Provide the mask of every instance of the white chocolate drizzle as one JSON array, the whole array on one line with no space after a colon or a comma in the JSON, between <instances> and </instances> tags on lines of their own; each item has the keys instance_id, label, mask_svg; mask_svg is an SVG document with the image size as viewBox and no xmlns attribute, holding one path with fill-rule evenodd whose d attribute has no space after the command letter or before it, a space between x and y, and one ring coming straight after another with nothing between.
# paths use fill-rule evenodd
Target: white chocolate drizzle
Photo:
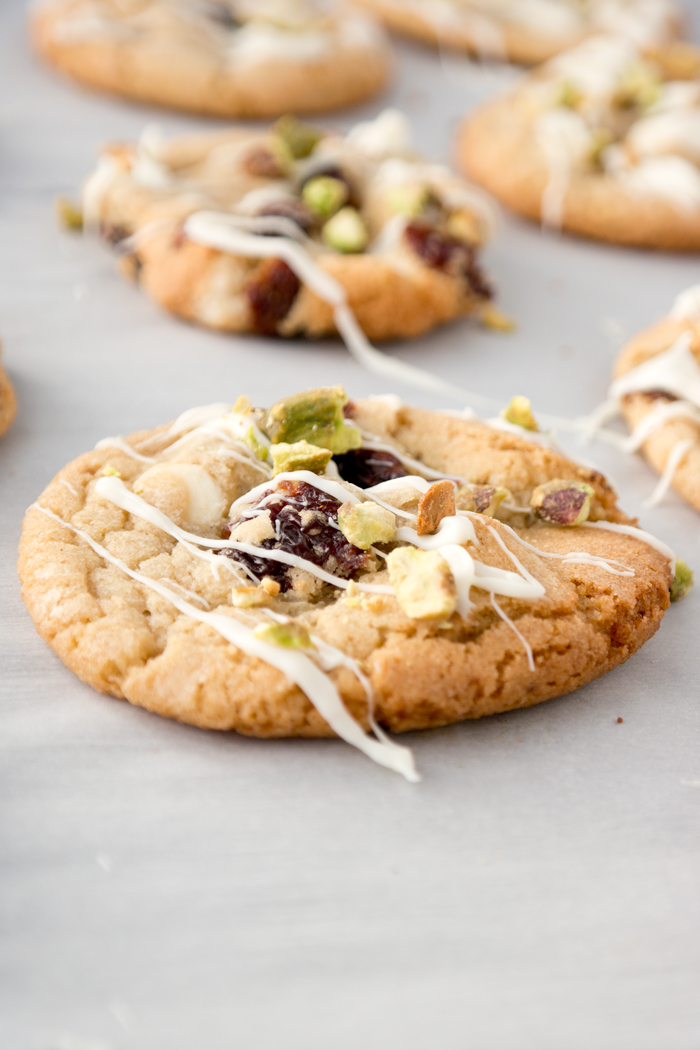
<instances>
[{"instance_id":1,"label":"white chocolate drizzle","mask_svg":"<svg viewBox=\"0 0 700 1050\"><path fill-rule=\"evenodd\" d=\"M305 559L278 549L266 549L255 545L227 540L218 540L200 536L182 529L163 513L136 494L129 491L121 480L115 477L102 477L96 482L95 489L96 494L120 507L127 512L148 521L174 538L217 550L230 549L261 558L282 563L305 571L334 587L346 590L350 585L349 581L338 578ZM359 583L354 584L358 589L372 593L393 594L393 589L388 585ZM275 481L290 477L297 479L306 474L315 479L313 485L320 480L309 472L301 471L291 475L278 475Z\"/></svg>"},{"instance_id":2,"label":"white chocolate drizzle","mask_svg":"<svg viewBox=\"0 0 700 1050\"><path fill-rule=\"evenodd\" d=\"M504 611L497 601L493 592L490 592L490 598L491 604L499 616L520 640L525 649L529 668L533 673L535 670L535 665L532 648L527 640L514 622Z\"/></svg>"},{"instance_id":3,"label":"white chocolate drizzle","mask_svg":"<svg viewBox=\"0 0 700 1050\"><path fill-rule=\"evenodd\" d=\"M592 528L616 532L628 535L645 543L658 551L670 561L672 575L675 575L676 555L668 545L651 534L634 526L602 521L592 522L588 521L583 523L579 527Z\"/></svg>"},{"instance_id":4,"label":"white chocolate drizzle","mask_svg":"<svg viewBox=\"0 0 700 1050\"><path fill-rule=\"evenodd\" d=\"M370 344L348 303L345 290L339 281L324 270L302 245L283 237L272 236L264 237L239 228L236 216L212 211L199 211L191 214L185 221L184 232L193 241L218 250L253 258L281 258L293 271L302 283L332 308L335 325L350 352L359 363L373 373L399 381L409 386L458 400L493 408L493 401L467 391L422 369L384 354Z\"/></svg>"},{"instance_id":5,"label":"white chocolate drizzle","mask_svg":"<svg viewBox=\"0 0 700 1050\"><path fill-rule=\"evenodd\" d=\"M95 450L114 447L134 459L146 463L156 463L155 459L138 452L134 447L129 444L120 436L115 436L102 439L95 444Z\"/></svg>"},{"instance_id":6,"label":"white chocolate drizzle","mask_svg":"<svg viewBox=\"0 0 700 1050\"><path fill-rule=\"evenodd\" d=\"M690 438L677 441L673 446L668 456L661 476L652 494L645 502L645 506L652 507L660 504L668 492L673 482L676 473L682 461L690 450L698 444L695 440Z\"/></svg>"},{"instance_id":7,"label":"white chocolate drizzle","mask_svg":"<svg viewBox=\"0 0 700 1050\"><path fill-rule=\"evenodd\" d=\"M47 509L35 503L32 507L70 530L82 539L104 560L114 565L131 578L169 600L181 613L212 628L247 655L260 660L277 669L302 690L320 714L339 737L358 749L379 764L403 775L409 782L416 782L420 779L416 771L411 750L402 746L369 737L352 717L345 706L335 684L313 660L299 650L287 649L264 642L251 630L233 617L202 610L180 597L164 584L130 568L126 563L112 555L86 532L65 521ZM345 662L345 655L339 653L339 657Z\"/></svg>"}]
</instances>

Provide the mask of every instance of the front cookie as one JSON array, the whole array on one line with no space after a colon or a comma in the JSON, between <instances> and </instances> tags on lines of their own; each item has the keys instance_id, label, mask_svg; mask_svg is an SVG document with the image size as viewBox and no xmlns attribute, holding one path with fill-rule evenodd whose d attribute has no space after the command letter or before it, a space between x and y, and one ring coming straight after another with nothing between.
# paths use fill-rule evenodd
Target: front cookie
<instances>
[{"instance_id":1,"label":"front cookie","mask_svg":"<svg viewBox=\"0 0 700 1050\"><path fill-rule=\"evenodd\" d=\"M665 0L604 0L583 4L570 0L454 0L448 3L437 3L433 0L359 0L363 5L393 30L432 44L463 50L480 57L502 59L534 66L574 46L589 35L601 32L614 32L651 44L657 44L676 34L681 19L677 6Z\"/></svg>"},{"instance_id":2,"label":"front cookie","mask_svg":"<svg viewBox=\"0 0 700 1050\"><path fill-rule=\"evenodd\" d=\"M605 241L649 248L694 251L700 250L700 157L697 129L700 124L700 51L690 45L678 44L643 50L622 38L596 38L561 56L529 76L509 95L485 104L464 122L458 137L457 147L461 168L513 210L549 226Z\"/></svg>"},{"instance_id":3,"label":"front cookie","mask_svg":"<svg viewBox=\"0 0 700 1050\"><path fill-rule=\"evenodd\" d=\"M475 421L403 406L397 399L380 398L348 404L340 387L295 394L266 410L253 410L247 400L188 411L175 424L122 439L108 439L64 468L26 515L18 562L24 598L38 630L70 668L95 688L180 721L259 736L340 736L390 765L384 744L363 734L377 723L399 733L528 706L577 688L627 659L656 631L668 604L671 575L668 549L629 524L605 480L547 448Z\"/></svg>"},{"instance_id":4,"label":"front cookie","mask_svg":"<svg viewBox=\"0 0 700 1050\"><path fill-rule=\"evenodd\" d=\"M144 102L221 116L268 118L287 112L322 112L355 103L379 92L386 84L390 64L387 46L379 29L369 18L354 14L325 15L310 0L293 0L283 3L267 0L212 0L176 4L163 0L51 0L37 8L32 17L32 34L36 49L50 64L87 85Z\"/></svg>"}]
</instances>

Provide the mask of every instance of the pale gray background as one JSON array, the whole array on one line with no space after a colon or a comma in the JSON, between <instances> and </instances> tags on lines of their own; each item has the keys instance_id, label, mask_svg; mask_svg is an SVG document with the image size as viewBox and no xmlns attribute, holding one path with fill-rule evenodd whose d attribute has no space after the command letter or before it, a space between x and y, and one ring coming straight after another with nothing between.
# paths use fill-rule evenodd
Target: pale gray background
<instances>
[{"instance_id":1,"label":"pale gray background","mask_svg":"<svg viewBox=\"0 0 700 1050\"><path fill-rule=\"evenodd\" d=\"M162 423L189 406L249 394L260 404L307 385L343 382L353 396L389 389L357 367L341 347L220 337L172 320L116 276L107 250L58 231L51 212L55 193L76 190L103 140L134 135L154 117L170 132L206 124L85 93L39 67L27 52L21 2L4 0L0 6L0 330L21 406L15 425L0 444L3 808L3 966L0 1046L5 1050L418 1050L698 1050L700 1039L698 595L671 610L658 635L630 664L570 697L524 712L411 736L423 783L410 786L339 742L261 742L185 728L95 693L76 679L38 638L21 602L13 564L23 511L62 465L104 436ZM604 395L616 340L665 313L677 291L700 279L697 259L639 253L555 237L509 219L486 255L504 306L520 322L516 335L491 334L463 322L390 351L505 402L514 391L529 394L543 411L574 415L591 409ZM435 54L402 44L391 101L410 112L421 148L445 159L458 115L504 79L440 70ZM662 508L643 512L644 522L700 568L699 518L673 494ZM638 513L655 480L642 461L595 447L588 452L615 477L627 510ZM377 110L379 103L340 116L343 125ZM398 392L430 407L435 401L403 389Z\"/></svg>"}]
</instances>

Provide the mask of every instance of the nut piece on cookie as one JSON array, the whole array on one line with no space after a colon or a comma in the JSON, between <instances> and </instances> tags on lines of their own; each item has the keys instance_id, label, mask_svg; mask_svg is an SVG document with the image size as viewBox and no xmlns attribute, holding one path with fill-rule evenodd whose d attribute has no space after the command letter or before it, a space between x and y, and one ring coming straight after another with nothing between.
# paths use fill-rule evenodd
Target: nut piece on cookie
<instances>
[{"instance_id":1,"label":"nut piece on cookie","mask_svg":"<svg viewBox=\"0 0 700 1050\"><path fill-rule=\"evenodd\" d=\"M295 622L260 624L253 630L254 636L266 643L290 649L305 649L314 648L308 629L302 624Z\"/></svg>"},{"instance_id":2,"label":"nut piece on cookie","mask_svg":"<svg viewBox=\"0 0 700 1050\"><path fill-rule=\"evenodd\" d=\"M348 399L342 386L310 389L280 400L269 409L263 427L274 445L284 442L292 444L304 440L319 447L328 449L334 454L341 454L361 447L361 437L357 428L348 425L343 415L343 408Z\"/></svg>"},{"instance_id":3,"label":"nut piece on cookie","mask_svg":"<svg viewBox=\"0 0 700 1050\"><path fill-rule=\"evenodd\" d=\"M363 550L367 550L375 543L389 543L394 539L396 531L396 519L394 514L387 509L371 501L358 504L347 502L341 505L338 512L338 523L341 531L348 541L355 546Z\"/></svg>"},{"instance_id":4,"label":"nut piece on cookie","mask_svg":"<svg viewBox=\"0 0 700 1050\"><path fill-rule=\"evenodd\" d=\"M509 489L487 485L462 485L455 494L456 507L459 509L482 514L486 516L493 517L502 501L511 496Z\"/></svg>"},{"instance_id":5,"label":"nut piece on cookie","mask_svg":"<svg viewBox=\"0 0 700 1050\"><path fill-rule=\"evenodd\" d=\"M231 592L231 601L233 606L237 608L251 608L265 606L280 592L280 584L269 577L265 577L258 586L250 586L234 587Z\"/></svg>"},{"instance_id":6,"label":"nut piece on cookie","mask_svg":"<svg viewBox=\"0 0 700 1050\"><path fill-rule=\"evenodd\" d=\"M316 214L325 220L340 210L347 201L349 196L348 184L342 180L329 175L319 175L308 180L304 185L302 191L302 198L306 205Z\"/></svg>"},{"instance_id":7,"label":"nut piece on cookie","mask_svg":"<svg viewBox=\"0 0 700 1050\"><path fill-rule=\"evenodd\" d=\"M694 573L682 559L677 559L675 574L670 589L670 597L673 602L677 601L685 597L693 587L694 583Z\"/></svg>"},{"instance_id":8,"label":"nut piece on cookie","mask_svg":"<svg viewBox=\"0 0 700 1050\"><path fill-rule=\"evenodd\" d=\"M309 156L323 136L323 132L319 128L302 121L291 115L285 115L278 120L274 126L275 137L282 143L293 159L301 159Z\"/></svg>"},{"instance_id":9,"label":"nut piece on cookie","mask_svg":"<svg viewBox=\"0 0 700 1050\"><path fill-rule=\"evenodd\" d=\"M326 244L345 254L351 254L363 252L369 242L369 234L362 218L357 210L349 206L344 206L323 227L322 236Z\"/></svg>"},{"instance_id":10,"label":"nut piece on cookie","mask_svg":"<svg viewBox=\"0 0 700 1050\"><path fill-rule=\"evenodd\" d=\"M532 412L530 400L522 395L517 395L512 398L508 405L501 413L502 418L512 424L536 432L540 430Z\"/></svg>"},{"instance_id":11,"label":"nut piece on cookie","mask_svg":"<svg viewBox=\"0 0 700 1050\"><path fill-rule=\"evenodd\" d=\"M419 502L416 530L419 536L426 535L434 532L443 518L449 516L454 516L456 512L455 489L453 482L446 480L435 482L424 494Z\"/></svg>"},{"instance_id":12,"label":"nut piece on cookie","mask_svg":"<svg viewBox=\"0 0 700 1050\"><path fill-rule=\"evenodd\" d=\"M413 619L427 619L448 618L455 612L457 603L457 590L448 564L438 551L427 551L410 547L399 547L389 554L387 561L391 581L398 601L406 615Z\"/></svg>"},{"instance_id":13,"label":"nut piece on cookie","mask_svg":"<svg viewBox=\"0 0 700 1050\"><path fill-rule=\"evenodd\" d=\"M589 515L593 490L591 486L583 482L554 479L535 488L529 502L539 518L549 523L564 526L576 526L586 521Z\"/></svg>"},{"instance_id":14,"label":"nut piece on cookie","mask_svg":"<svg viewBox=\"0 0 700 1050\"><path fill-rule=\"evenodd\" d=\"M306 470L322 475L331 458L331 450L311 444L305 440L301 440L294 443L281 442L271 446L270 450L274 464L273 477L280 473L301 470Z\"/></svg>"},{"instance_id":15,"label":"nut piece on cookie","mask_svg":"<svg viewBox=\"0 0 700 1050\"><path fill-rule=\"evenodd\" d=\"M392 214L399 214L414 218L421 215L431 196L430 187L423 183L400 183L390 187L385 196L385 202L388 209Z\"/></svg>"}]
</instances>

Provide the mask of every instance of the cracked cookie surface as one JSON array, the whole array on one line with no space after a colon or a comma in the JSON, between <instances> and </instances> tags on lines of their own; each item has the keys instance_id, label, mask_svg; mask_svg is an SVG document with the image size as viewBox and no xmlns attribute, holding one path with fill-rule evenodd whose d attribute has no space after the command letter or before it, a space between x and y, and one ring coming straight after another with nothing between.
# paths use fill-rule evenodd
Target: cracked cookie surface
<instances>
[{"instance_id":1,"label":"cracked cookie surface","mask_svg":"<svg viewBox=\"0 0 700 1050\"><path fill-rule=\"evenodd\" d=\"M307 693L277 668L231 643L195 612L216 614L257 636L273 622L291 624L297 633L282 644L326 647L325 673L349 713L365 728L369 725L367 694L360 673L371 683L376 721L395 732L424 728L528 706L573 690L624 662L657 630L669 602L669 559L634 535L591 527L561 528L540 522L527 508L534 488L563 476L592 487L590 521L630 526L606 480L549 449L479 423L373 398L348 405L348 424L364 443L394 449L361 468L389 481L361 489L329 470L315 482L357 504L376 499L409 524L422 495L420 470L484 486L506 486L510 497L497 510L505 520L464 512L442 519L435 534L414 542L432 541L446 527L474 528L474 537L459 548L482 565L481 577L467 587L468 610L427 619L408 615L389 584L386 557L390 550L414 550L411 532L398 529L394 542L356 553L349 580L336 577L337 557L289 567L286 588L255 575L253 562L211 557L241 536L258 555L285 549L285 539L264 507L287 498L300 528L297 488L280 492L267 461L251 453L251 431L243 442L221 440L221 422L188 423L141 432L82 455L59 473L26 515L18 560L24 599L40 634L72 670L97 689L169 717L200 726L260 736L324 736L333 732ZM323 528L338 528L330 495L322 515L303 518L313 543L323 543ZM529 587L535 598L503 595L509 588L522 594ZM255 518L256 530L236 531ZM344 470L353 453L337 457ZM148 585L149 579L168 589L165 594ZM579 562L562 560L575 550Z\"/></svg>"}]
</instances>

